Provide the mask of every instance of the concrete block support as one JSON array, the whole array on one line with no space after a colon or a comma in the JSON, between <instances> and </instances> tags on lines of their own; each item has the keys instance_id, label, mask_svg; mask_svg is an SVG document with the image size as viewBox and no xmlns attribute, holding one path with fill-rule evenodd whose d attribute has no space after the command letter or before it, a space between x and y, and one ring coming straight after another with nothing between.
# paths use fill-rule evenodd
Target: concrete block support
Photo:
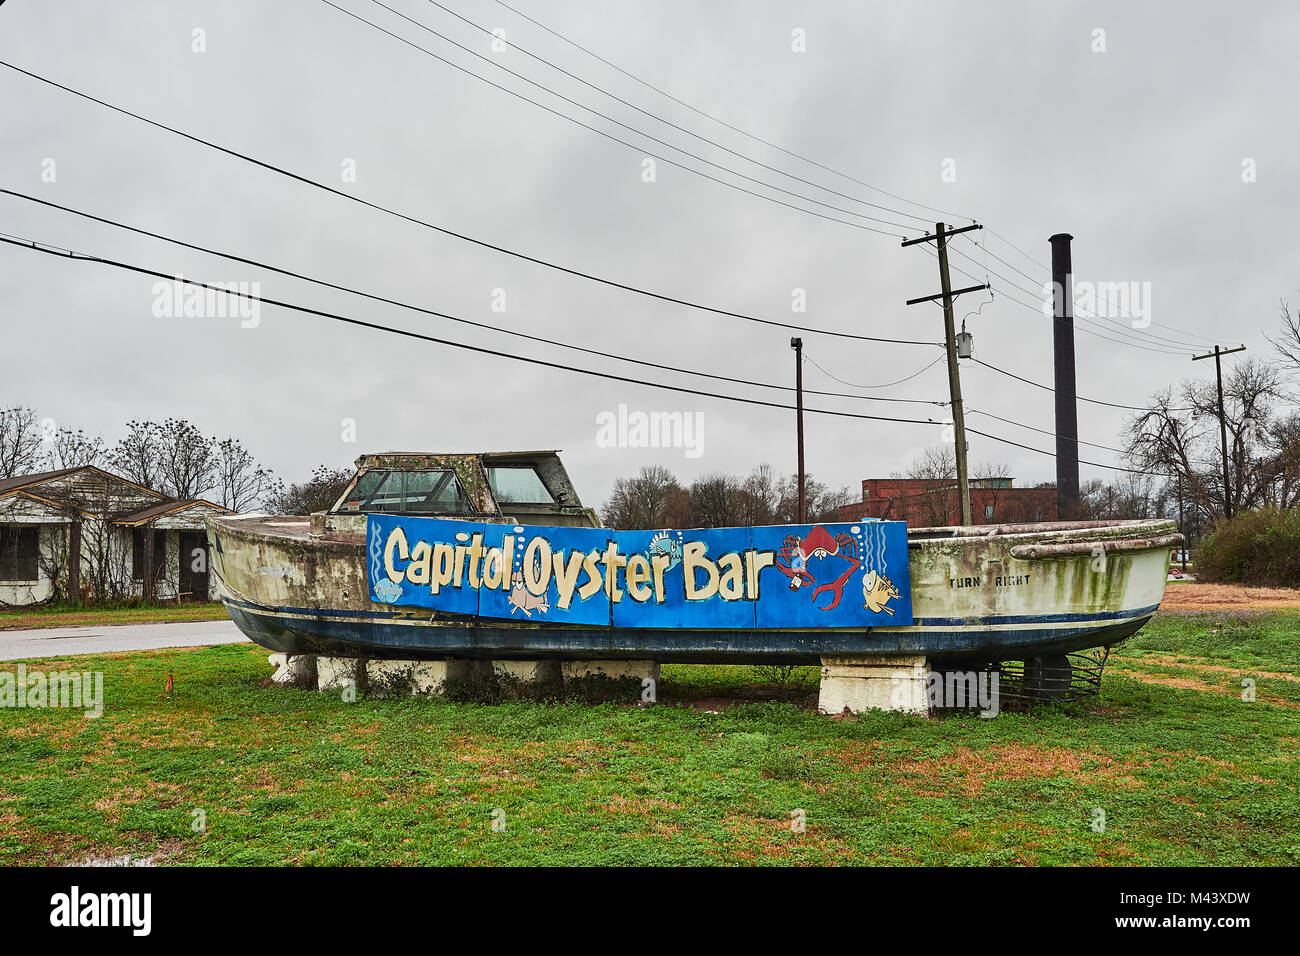
<instances>
[{"instance_id":1,"label":"concrete block support","mask_svg":"<svg viewBox=\"0 0 1300 956\"><path fill-rule=\"evenodd\" d=\"M660 677L660 665L658 661L644 660L579 660L562 662L561 669L564 679L580 679L588 677L604 677L612 679L634 678L638 680L651 679L657 682Z\"/></svg>"},{"instance_id":2,"label":"concrete block support","mask_svg":"<svg viewBox=\"0 0 1300 956\"><path fill-rule=\"evenodd\" d=\"M398 660L372 660L367 662L366 671L368 688L371 693L423 696L443 694L447 681L466 679L486 670L485 662L465 660L440 660L428 661Z\"/></svg>"},{"instance_id":3,"label":"concrete block support","mask_svg":"<svg viewBox=\"0 0 1300 956\"><path fill-rule=\"evenodd\" d=\"M317 689L321 691L340 690L351 684L356 685L358 676L359 663L364 667L364 663L355 658L341 658L318 656L316 660L317 672Z\"/></svg>"},{"instance_id":4,"label":"concrete block support","mask_svg":"<svg viewBox=\"0 0 1300 956\"><path fill-rule=\"evenodd\" d=\"M317 682L316 663L316 655L292 655L281 653L273 653L267 658L275 669L271 680L277 684L304 687L315 687Z\"/></svg>"},{"instance_id":5,"label":"concrete block support","mask_svg":"<svg viewBox=\"0 0 1300 956\"><path fill-rule=\"evenodd\" d=\"M875 709L918 714L928 714L927 678L928 668L925 656L854 655L850 656L823 657L818 709L824 714L840 714L846 709L854 713Z\"/></svg>"},{"instance_id":6,"label":"concrete block support","mask_svg":"<svg viewBox=\"0 0 1300 956\"><path fill-rule=\"evenodd\" d=\"M511 679L526 683L558 681L561 677L561 666L559 661L524 661L496 660L492 665L497 678Z\"/></svg>"}]
</instances>

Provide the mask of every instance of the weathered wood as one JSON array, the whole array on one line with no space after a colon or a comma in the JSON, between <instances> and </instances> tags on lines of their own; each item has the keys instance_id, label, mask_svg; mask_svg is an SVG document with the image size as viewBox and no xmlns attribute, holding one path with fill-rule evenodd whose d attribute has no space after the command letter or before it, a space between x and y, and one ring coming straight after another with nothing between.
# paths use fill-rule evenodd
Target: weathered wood
<instances>
[{"instance_id":1,"label":"weathered wood","mask_svg":"<svg viewBox=\"0 0 1300 956\"><path fill-rule=\"evenodd\" d=\"M155 571L154 537L152 523L147 523L141 527L143 558L143 578L142 597L147 602L152 601L155 594Z\"/></svg>"},{"instance_id":2,"label":"weathered wood","mask_svg":"<svg viewBox=\"0 0 1300 956\"><path fill-rule=\"evenodd\" d=\"M70 526L69 533L68 568L68 599L71 604L76 605L80 604L82 599L80 576L82 529L82 523L79 518L73 520Z\"/></svg>"}]
</instances>

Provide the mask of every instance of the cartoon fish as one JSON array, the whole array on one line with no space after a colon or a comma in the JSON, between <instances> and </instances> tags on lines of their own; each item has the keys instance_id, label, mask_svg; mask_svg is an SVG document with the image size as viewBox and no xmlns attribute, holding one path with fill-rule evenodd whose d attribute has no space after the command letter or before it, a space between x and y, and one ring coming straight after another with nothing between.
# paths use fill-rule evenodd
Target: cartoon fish
<instances>
[{"instance_id":1,"label":"cartoon fish","mask_svg":"<svg viewBox=\"0 0 1300 956\"><path fill-rule=\"evenodd\" d=\"M670 559L668 569L674 568L682 561L682 541L667 531L659 531L651 540L647 549L647 557L652 557L656 555L667 555Z\"/></svg>"},{"instance_id":2,"label":"cartoon fish","mask_svg":"<svg viewBox=\"0 0 1300 956\"><path fill-rule=\"evenodd\" d=\"M373 590L376 600L383 603L391 604L396 602L402 595L402 588L397 584L386 577L374 584Z\"/></svg>"},{"instance_id":3,"label":"cartoon fish","mask_svg":"<svg viewBox=\"0 0 1300 956\"><path fill-rule=\"evenodd\" d=\"M900 593L888 577L879 575L873 568L865 573L863 580L863 586L864 608L876 613L883 611L893 616L896 611L886 606L890 600L900 598Z\"/></svg>"}]
</instances>

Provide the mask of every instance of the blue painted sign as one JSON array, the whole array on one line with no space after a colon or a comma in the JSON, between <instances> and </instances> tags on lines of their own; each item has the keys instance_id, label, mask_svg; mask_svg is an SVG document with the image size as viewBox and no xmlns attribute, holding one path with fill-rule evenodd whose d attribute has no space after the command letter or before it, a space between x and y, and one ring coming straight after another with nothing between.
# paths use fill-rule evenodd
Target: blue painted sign
<instances>
[{"instance_id":1,"label":"blue painted sign","mask_svg":"<svg viewBox=\"0 0 1300 956\"><path fill-rule=\"evenodd\" d=\"M417 606L454 614L624 628L766 629L847 628L912 624L906 527L904 522L864 521L855 523L648 531L507 525L423 517L367 515L367 560L370 600L384 604Z\"/></svg>"}]
</instances>

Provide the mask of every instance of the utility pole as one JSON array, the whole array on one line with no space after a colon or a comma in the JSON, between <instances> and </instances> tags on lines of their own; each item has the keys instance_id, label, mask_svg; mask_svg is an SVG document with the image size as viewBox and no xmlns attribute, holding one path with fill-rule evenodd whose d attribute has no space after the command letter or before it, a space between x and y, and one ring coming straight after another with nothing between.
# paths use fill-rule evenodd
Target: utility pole
<instances>
[{"instance_id":1,"label":"utility pole","mask_svg":"<svg viewBox=\"0 0 1300 956\"><path fill-rule=\"evenodd\" d=\"M1229 480L1229 466L1225 410L1222 379L1221 356L1246 350L1244 345L1228 350L1223 350L1216 344L1213 352L1198 356L1194 356L1192 360L1195 361L1213 357L1216 363L1218 411L1220 425L1223 477L1223 501L1225 518L1230 520L1233 516Z\"/></svg>"},{"instance_id":2,"label":"utility pole","mask_svg":"<svg viewBox=\"0 0 1300 956\"><path fill-rule=\"evenodd\" d=\"M988 283L956 290L951 288L947 251L947 237L982 228L981 224L974 224L949 231L943 222L937 222L934 234L903 241L903 247L930 241L936 241L942 292L936 295L908 300L907 305L942 300L944 313L945 343L950 393L950 408L953 416L955 457L957 473L960 519L963 526L972 526L967 460L967 450L957 351L953 303L958 295L989 289Z\"/></svg>"},{"instance_id":3,"label":"utility pole","mask_svg":"<svg viewBox=\"0 0 1300 956\"><path fill-rule=\"evenodd\" d=\"M1079 470L1075 346L1074 340L1071 235L1060 233L1050 237L1053 286L1053 324L1056 458L1058 521L1077 520L1079 501Z\"/></svg>"},{"instance_id":4,"label":"utility pole","mask_svg":"<svg viewBox=\"0 0 1300 956\"><path fill-rule=\"evenodd\" d=\"M790 345L795 352L796 362L796 399L797 421L797 472L798 524L806 523L806 500L803 411L802 370L802 338L792 336Z\"/></svg>"}]
</instances>

